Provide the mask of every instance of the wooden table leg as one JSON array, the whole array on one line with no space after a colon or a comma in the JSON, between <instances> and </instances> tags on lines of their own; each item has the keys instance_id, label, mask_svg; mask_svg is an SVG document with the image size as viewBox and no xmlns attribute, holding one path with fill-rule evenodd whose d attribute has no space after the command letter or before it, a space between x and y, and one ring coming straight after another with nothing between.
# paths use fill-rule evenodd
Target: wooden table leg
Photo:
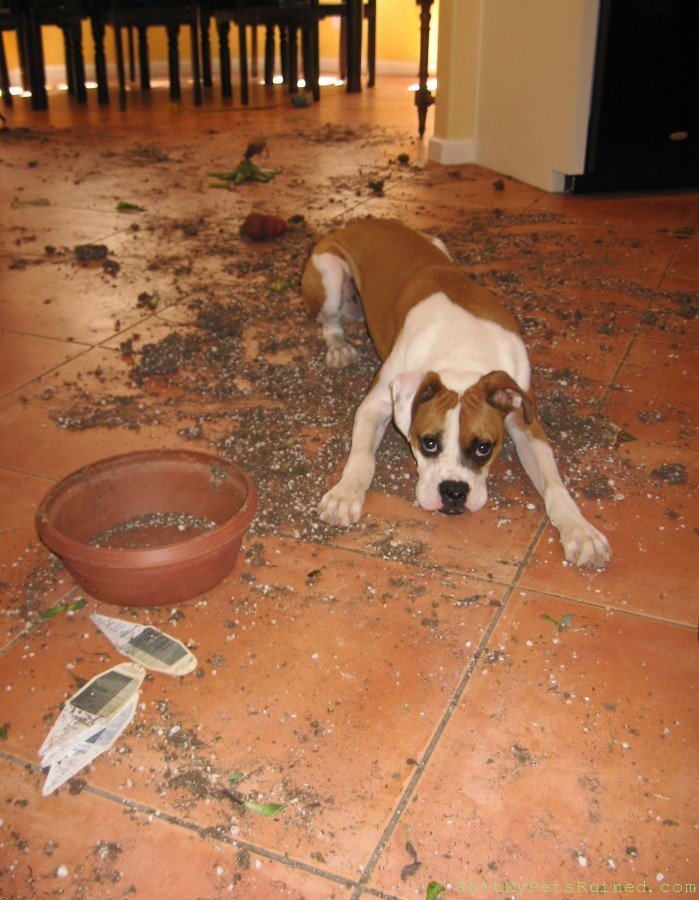
<instances>
[{"instance_id":1,"label":"wooden table leg","mask_svg":"<svg viewBox=\"0 0 699 900\"><path fill-rule=\"evenodd\" d=\"M424 135L426 128L426 119L428 107L434 103L434 98L427 87L430 26L432 0L418 0L420 7L420 52L419 75L419 86L415 97L415 101L418 108L419 132L420 138Z\"/></svg>"},{"instance_id":2,"label":"wooden table leg","mask_svg":"<svg viewBox=\"0 0 699 900\"><path fill-rule=\"evenodd\" d=\"M347 10L346 22L347 40L347 73L346 92L351 93L361 92L361 55L362 33L362 0L346 0Z\"/></svg>"}]
</instances>

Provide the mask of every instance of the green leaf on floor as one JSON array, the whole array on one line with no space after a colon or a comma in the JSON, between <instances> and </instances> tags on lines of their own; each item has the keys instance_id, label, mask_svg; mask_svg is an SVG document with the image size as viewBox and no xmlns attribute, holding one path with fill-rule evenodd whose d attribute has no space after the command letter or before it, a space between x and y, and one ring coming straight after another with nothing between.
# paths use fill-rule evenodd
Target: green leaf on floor
<instances>
[{"instance_id":1,"label":"green leaf on floor","mask_svg":"<svg viewBox=\"0 0 699 900\"><path fill-rule=\"evenodd\" d=\"M84 607L87 602L84 598L78 598L66 606L60 603L43 611L39 614L39 619L44 620L48 620L53 618L61 612L74 612Z\"/></svg>"},{"instance_id":2,"label":"green leaf on floor","mask_svg":"<svg viewBox=\"0 0 699 900\"><path fill-rule=\"evenodd\" d=\"M66 608L66 612L71 612L76 611L82 608L86 605L87 601L83 598L79 598L69 604Z\"/></svg>"},{"instance_id":3,"label":"green leaf on floor","mask_svg":"<svg viewBox=\"0 0 699 900\"><path fill-rule=\"evenodd\" d=\"M63 611L64 608L62 604L58 604L54 606L43 611L39 614L39 618L43 620L51 619Z\"/></svg>"},{"instance_id":4,"label":"green leaf on floor","mask_svg":"<svg viewBox=\"0 0 699 900\"><path fill-rule=\"evenodd\" d=\"M228 172L222 172L210 173L211 177L219 179L223 182L231 183L234 185L238 185L246 181L268 182L275 177L276 172L262 168L248 158L244 158L236 168ZM221 186L216 183L211 186Z\"/></svg>"},{"instance_id":5,"label":"green leaf on floor","mask_svg":"<svg viewBox=\"0 0 699 900\"><path fill-rule=\"evenodd\" d=\"M425 900L433 900L447 889L441 884L434 881L430 882L426 890Z\"/></svg>"},{"instance_id":6,"label":"green leaf on floor","mask_svg":"<svg viewBox=\"0 0 699 900\"><path fill-rule=\"evenodd\" d=\"M120 212L140 212L145 211L143 207L126 201L121 201L116 205L116 210Z\"/></svg>"},{"instance_id":7,"label":"green leaf on floor","mask_svg":"<svg viewBox=\"0 0 699 900\"><path fill-rule=\"evenodd\" d=\"M564 631L573 618L573 614L567 614L558 620L547 614L542 614L541 617L542 619L550 622L556 626L558 631Z\"/></svg>"},{"instance_id":8,"label":"green leaf on floor","mask_svg":"<svg viewBox=\"0 0 699 900\"><path fill-rule=\"evenodd\" d=\"M245 800L242 806L251 811L269 817L275 816L280 810L284 808L284 804L273 803L263 804L259 804L249 800Z\"/></svg>"},{"instance_id":9,"label":"green leaf on floor","mask_svg":"<svg viewBox=\"0 0 699 900\"><path fill-rule=\"evenodd\" d=\"M8 740L8 733L11 726L9 722L5 722L4 726L0 727L0 740Z\"/></svg>"},{"instance_id":10,"label":"green leaf on floor","mask_svg":"<svg viewBox=\"0 0 699 900\"><path fill-rule=\"evenodd\" d=\"M228 778L231 783L236 783L240 781L246 777L244 772L239 770L235 772Z\"/></svg>"}]
</instances>

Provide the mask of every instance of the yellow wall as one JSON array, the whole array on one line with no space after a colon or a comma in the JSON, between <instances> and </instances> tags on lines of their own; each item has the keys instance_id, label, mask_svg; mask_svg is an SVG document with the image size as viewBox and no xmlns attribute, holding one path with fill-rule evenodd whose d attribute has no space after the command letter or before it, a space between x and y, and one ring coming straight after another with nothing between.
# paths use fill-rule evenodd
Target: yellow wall
<instances>
[{"instance_id":1,"label":"yellow wall","mask_svg":"<svg viewBox=\"0 0 699 900\"><path fill-rule=\"evenodd\" d=\"M377 60L396 63L414 64L416 74L419 56L419 8L415 0L377 0ZM54 27L44 27L43 32L45 62L47 67L64 65L63 43L60 31ZM322 22L320 54L322 58L332 59L337 56L339 43L339 32L336 21L327 19ZM149 29L149 42L151 61L156 62L167 60L166 40L164 28ZM3 38L10 68L18 68L18 62L15 39L7 32ZM89 66L94 62L94 54L89 23L83 27L85 60ZM190 59L188 30L184 28L180 40L180 49L183 59ZM113 59L113 34L108 30L106 40L108 59ZM435 0L433 11L433 45L436 41L436 28L438 0ZM237 56L237 36L231 33L231 51ZM212 27L212 48L218 47Z\"/></svg>"},{"instance_id":2,"label":"yellow wall","mask_svg":"<svg viewBox=\"0 0 699 900\"><path fill-rule=\"evenodd\" d=\"M599 0L442 0L439 32L438 75L440 87L436 99L434 136L430 139L429 158L442 163L475 162L547 190L562 190L565 176L583 172L591 95Z\"/></svg>"}]
</instances>

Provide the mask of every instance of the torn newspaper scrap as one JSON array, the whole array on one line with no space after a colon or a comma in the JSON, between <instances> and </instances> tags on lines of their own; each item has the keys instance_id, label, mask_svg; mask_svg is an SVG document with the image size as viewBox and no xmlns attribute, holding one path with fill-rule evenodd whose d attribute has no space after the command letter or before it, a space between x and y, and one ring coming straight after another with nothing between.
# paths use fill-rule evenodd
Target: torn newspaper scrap
<instances>
[{"instance_id":1,"label":"torn newspaper scrap","mask_svg":"<svg viewBox=\"0 0 699 900\"><path fill-rule=\"evenodd\" d=\"M119 651L149 669L176 676L187 675L196 668L197 662L196 658L181 641L175 639L153 627L95 613L91 617L96 626L100 629Z\"/></svg>"},{"instance_id":2,"label":"torn newspaper scrap","mask_svg":"<svg viewBox=\"0 0 699 900\"><path fill-rule=\"evenodd\" d=\"M99 756L110 748L132 720L136 711L139 699L138 691L127 702L107 723L101 730L76 744L65 754L51 763L47 777L42 790L42 795L47 796L62 785L69 779Z\"/></svg>"},{"instance_id":3,"label":"torn newspaper scrap","mask_svg":"<svg viewBox=\"0 0 699 900\"><path fill-rule=\"evenodd\" d=\"M128 702L137 696L146 671L142 666L132 663L123 663L94 677L66 702L60 714L39 750L43 766L50 765L80 744L103 730Z\"/></svg>"}]
</instances>

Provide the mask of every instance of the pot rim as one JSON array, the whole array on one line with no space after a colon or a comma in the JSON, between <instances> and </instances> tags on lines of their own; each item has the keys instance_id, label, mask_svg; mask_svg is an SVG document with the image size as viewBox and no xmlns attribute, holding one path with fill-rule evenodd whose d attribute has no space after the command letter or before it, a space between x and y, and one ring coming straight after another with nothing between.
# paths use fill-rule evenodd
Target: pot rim
<instances>
[{"instance_id":1,"label":"pot rim","mask_svg":"<svg viewBox=\"0 0 699 900\"><path fill-rule=\"evenodd\" d=\"M234 461L199 451L158 449L131 452L103 458L80 468L60 479L45 495L35 515L35 524L41 538L54 553L71 558L80 555L85 563L108 568L121 568L156 567L185 561L190 557L204 556L215 551L233 539L237 531L241 540L259 505L259 494L249 474ZM118 548L96 547L67 536L53 525L49 512L51 506L72 480L78 484L87 471L108 469L119 462L138 462L139 457L147 459L188 458L204 463L222 465L242 478L245 485L245 495L240 509L213 530L178 541L151 548ZM84 558L89 552L89 559Z\"/></svg>"}]
</instances>

